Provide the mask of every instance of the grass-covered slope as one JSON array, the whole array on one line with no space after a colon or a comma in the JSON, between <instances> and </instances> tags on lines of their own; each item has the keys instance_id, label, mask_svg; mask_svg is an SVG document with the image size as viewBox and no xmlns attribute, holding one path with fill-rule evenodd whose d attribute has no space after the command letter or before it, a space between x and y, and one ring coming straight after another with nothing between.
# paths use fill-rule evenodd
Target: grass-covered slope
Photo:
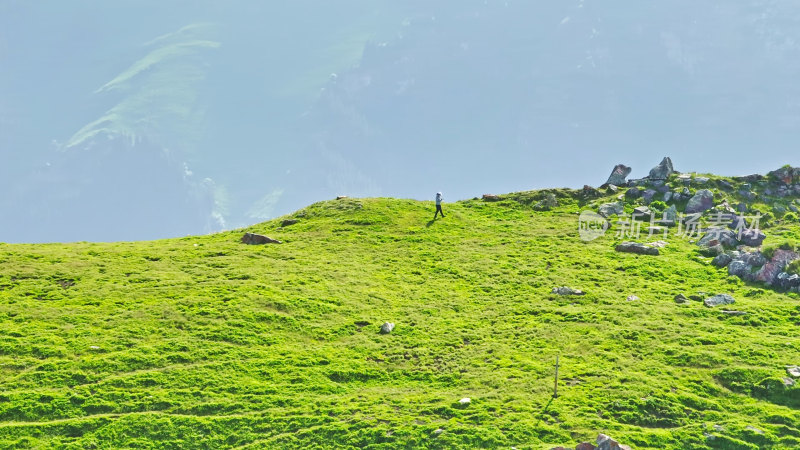
<instances>
[{"instance_id":1,"label":"grass-covered slope","mask_svg":"<svg viewBox=\"0 0 800 450\"><path fill-rule=\"evenodd\" d=\"M300 222L281 228L279 219L250 228L283 241L282 245L250 246L239 243L242 231L153 242L102 244L0 245L0 447L100 447L239 448L382 446L444 448L466 447L547 448L593 439L601 431L634 448L790 448L800 446L800 386L784 387L785 365L800 363L800 303L797 298L745 283L712 266L687 240L671 238L659 257L616 253L613 233L587 244L579 239L577 217L583 203L569 191L558 191L560 206L547 212L534 211L525 194L492 204L474 200L445 205L446 218L431 223L432 203L387 199L340 200L315 204L295 214ZM743 316L730 316L695 301L676 305L674 295L732 293ZM585 297L558 297L550 289L566 285L586 291ZM560 354L559 398L552 399L555 355ZM397 324L391 335L377 333L385 320ZM468 406L458 404L462 397L472 398Z\"/></svg>"}]
</instances>

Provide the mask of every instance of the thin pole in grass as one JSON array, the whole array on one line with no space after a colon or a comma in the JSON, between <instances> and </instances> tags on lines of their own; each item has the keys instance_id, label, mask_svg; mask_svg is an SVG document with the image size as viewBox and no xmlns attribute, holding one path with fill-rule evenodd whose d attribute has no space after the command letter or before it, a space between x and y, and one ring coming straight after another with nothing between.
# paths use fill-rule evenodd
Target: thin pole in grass
<instances>
[{"instance_id":1,"label":"thin pole in grass","mask_svg":"<svg viewBox=\"0 0 800 450\"><path fill-rule=\"evenodd\" d=\"M557 398L558 396L557 388L558 386L558 380L559 360L559 356L557 353L556 359L555 370L554 391L553 398Z\"/></svg>"}]
</instances>

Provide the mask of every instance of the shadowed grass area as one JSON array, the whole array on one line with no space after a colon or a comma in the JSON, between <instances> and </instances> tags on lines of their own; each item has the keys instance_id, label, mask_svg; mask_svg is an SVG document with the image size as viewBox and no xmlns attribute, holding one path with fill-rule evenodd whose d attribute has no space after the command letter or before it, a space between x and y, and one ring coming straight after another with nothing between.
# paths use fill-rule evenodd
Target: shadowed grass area
<instances>
[{"instance_id":1,"label":"shadowed grass area","mask_svg":"<svg viewBox=\"0 0 800 450\"><path fill-rule=\"evenodd\" d=\"M578 238L578 215L584 203L574 191L558 190L559 207L542 212L532 209L542 193L513 193L495 204L474 200L445 205L446 218L432 222L433 203L390 199L348 199L314 204L290 216L299 222L281 229L281 218L246 229L282 240L283 245L247 246L238 241L243 231L152 242L100 244L0 245L0 447L145 447L176 448L419 447L426 448L491 447L548 448L593 439L600 431L636 448L790 448L800 446L800 386L784 386L785 365L800 364L800 303L796 297L749 285L712 266L684 239L671 237L659 257L616 253L614 232L587 244ZM674 295L731 293L744 316L729 316L695 301L676 305ZM586 291L585 297L558 297L550 289L566 285ZM560 353L559 398L552 399L554 359ZM377 333L386 320L397 325L390 335ZM797 236L797 225L783 225L783 234ZM467 407L458 403L463 396L473 399Z\"/></svg>"}]
</instances>

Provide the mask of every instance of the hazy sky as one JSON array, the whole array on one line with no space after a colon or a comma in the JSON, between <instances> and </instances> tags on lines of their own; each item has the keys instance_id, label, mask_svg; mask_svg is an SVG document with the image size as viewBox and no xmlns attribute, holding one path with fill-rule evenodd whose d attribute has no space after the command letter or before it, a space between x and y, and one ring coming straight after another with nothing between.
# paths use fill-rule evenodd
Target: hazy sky
<instances>
[{"instance_id":1,"label":"hazy sky","mask_svg":"<svg viewBox=\"0 0 800 450\"><path fill-rule=\"evenodd\" d=\"M800 124L799 3L781 0L716 1L473 1L307 0L288 2L218 1L0 1L0 206L3 210L0 241L109 240L146 239L207 232L251 224L337 195L429 198L441 190L449 201L478 195L557 186L600 185L617 162L633 166L633 177L644 176L663 156L671 156L678 170L734 174L763 173L787 163L800 166L800 154L795 150Z\"/></svg>"}]
</instances>

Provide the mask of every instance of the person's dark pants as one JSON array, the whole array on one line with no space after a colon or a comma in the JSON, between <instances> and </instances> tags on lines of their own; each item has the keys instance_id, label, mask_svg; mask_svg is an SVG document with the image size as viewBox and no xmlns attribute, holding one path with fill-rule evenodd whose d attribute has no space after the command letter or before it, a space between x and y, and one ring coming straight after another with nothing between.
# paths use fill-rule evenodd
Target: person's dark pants
<instances>
[{"instance_id":1,"label":"person's dark pants","mask_svg":"<svg viewBox=\"0 0 800 450\"><path fill-rule=\"evenodd\" d=\"M445 217L442 208L440 204L437 204L436 206L436 210L435 214L434 219L436 219L438 214L441 214L442 217Z\"/></svg>"}]
</instances>

